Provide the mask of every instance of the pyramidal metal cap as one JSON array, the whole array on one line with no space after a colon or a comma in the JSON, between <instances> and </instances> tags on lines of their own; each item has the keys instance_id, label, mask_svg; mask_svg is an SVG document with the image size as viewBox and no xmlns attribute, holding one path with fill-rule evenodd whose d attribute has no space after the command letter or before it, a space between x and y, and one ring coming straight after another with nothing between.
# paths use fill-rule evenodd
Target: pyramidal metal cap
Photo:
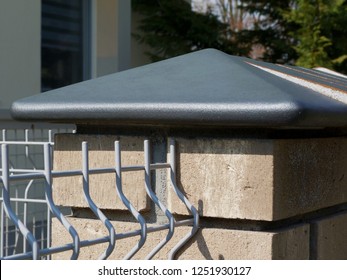
<instances>
[{"instance_id":1,"label":"pyramidal metal cap","mask_svg":"<svg viewBox=\"0 0 347 280\"><path fill-rule=\"evenodd\" d=\"M11 110L12 115L15 119L29 121L41 121L83 124L125 124L171 126L212 126L225 127L308 128L347 127L347 78L316 70L290 66L271 64L229 55L214 49L206 49L148 65L86 81L19 100L13 103Z\"/></svg>"}]
</instances>

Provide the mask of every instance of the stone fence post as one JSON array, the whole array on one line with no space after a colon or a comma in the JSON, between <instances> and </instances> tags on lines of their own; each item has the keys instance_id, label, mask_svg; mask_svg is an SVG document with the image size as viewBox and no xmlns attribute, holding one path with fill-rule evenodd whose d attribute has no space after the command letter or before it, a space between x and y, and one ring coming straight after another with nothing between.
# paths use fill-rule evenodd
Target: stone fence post
<instances>
[{"instance_id":1,"label":"stone fence post","mask_svg":"<svg viewBox=\"0 0 347 280\"><path fill-rule=\"evenodd\" d=\"M175 157L177 172L177 185L198 211L200 218L199 229L195 236L174 256L179 259L347 259L347 79L309 69L269 64L244 58L230 56L215 50L204 50L145 66L84 82L14 102L11 112L16 119L71 123L77 126L77 134L60 134L55 137L53 170L77 170L82 168L81 142L89 142L89 168L106 168L115 166L114 141L120 141L122 165L144 166L144 140L149 139L151 144L150 159L152 163L167 163L170 159L170 141L174 140L176 145ZM55 204L72 208L72 215L68 218L83 240L105 236L106 231L91 211L83 196L83 181L81 176L55 178L53 183ZM139 229L139 225L116 194L115 173L90 175L90 193L94 201L112 222L117 233ZM144 170L122 173L124 194L145 219L148 226L167 223L167 218L147 195L145 188ZM171 185L169 169L158 169L151 172L152 187L160 201L166 205L177 221L192 216L184 204L180 202ZM142 259L167 235L167 229L148 234L144 246L133 258ZM189 232L191 225L175 228L173 237L153 258L165 260L171 248ZM122 259L140 238L135 236L116 241L116 248L109 258ZM69 235L55 219L52 230L53 245L72 242ZM95 259L106 244L83 247L79 256L84 259ZM68 258L72 252L65 252L53 256L57 259Z\"/></svg>"}]
</instances>

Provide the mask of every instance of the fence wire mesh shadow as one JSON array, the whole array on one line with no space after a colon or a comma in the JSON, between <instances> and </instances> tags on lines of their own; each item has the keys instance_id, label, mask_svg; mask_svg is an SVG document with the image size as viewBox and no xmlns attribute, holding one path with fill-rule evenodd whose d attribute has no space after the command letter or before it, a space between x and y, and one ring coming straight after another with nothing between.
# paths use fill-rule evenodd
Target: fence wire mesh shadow
<instances>
[{"instance_id":1,"label":"fence wire mesh shadow","mask_svg":"<svg viewBox=\"0 0 347 280\"><path fill-rule=\"evenodd\" d=\"M52 160L54 144L51 137L46 141L29 141L27 136L24 141L8 141L6 135L7 131L3 131L3 138L1 142L1 172L0 182L3 194L1 200L1 259L50 259L53 254L71 250L71 259L78 259L81 248L103 243L107 243L107 248L99 254L99 259L107 259L117 247L117 240L139 236L138 242L125 254L124 259L131 259L143 247L146 242L149 233L166 230L168 232L163 239L155 245L144 259L152 259L171 239L175 233L175 228L182 226L190 226L189 232L171 248L168 254L168 259L174 259L177 251L185 245L198 230L199 222L198 212L179 189L176 184L175 141L170 139L169 162L161 163L150 163L150 140L144 140L144 165L133 165L123 166L121 162L121 150L119 141L115 141L114 145L115 165L105 168L89 168L89 151L87 142L81 142L82 156L80 170L74 170L58 171L52 170ZM81 240L79 233L71 224L60 208L55 205L52 193L52 182L55 177L81 176L83 183L83 194L89 208L107 229L108 234L102 237L85 240ZM105 214L95 203L92 199L89 190L89 176L95 174L108 174L115 173L115 193L135 219L139 225L141 229L119 233ZM159 225L148 226L145 219L123 193L122 172L144 171L144 186L147 194L151 201L163 212L167 219L167 223ZM151 183L151 171L168 168L170 175L170 184L175 193L191 214L192 218L176 221L173 215L155 193ZM24 166L14 167L11 160L11 147L17 149L21 146L24 147L25 160L32 161L32 156L29 151L30 146L41 156L41 165L30 168ZM71 237L71 243L53 247L51 240L51 228L52 216L58 220ZM44 215L38 219L34 214L33 221L28 221L28 207L32 205L41 205ZM42 197L28 196L31 191L40 188ZM22 189L22 197L13 189ZM14 240L10 240L9 236L13 236ZM39 148L42 152L37 152Z\"/></svg>"}]
</instances>

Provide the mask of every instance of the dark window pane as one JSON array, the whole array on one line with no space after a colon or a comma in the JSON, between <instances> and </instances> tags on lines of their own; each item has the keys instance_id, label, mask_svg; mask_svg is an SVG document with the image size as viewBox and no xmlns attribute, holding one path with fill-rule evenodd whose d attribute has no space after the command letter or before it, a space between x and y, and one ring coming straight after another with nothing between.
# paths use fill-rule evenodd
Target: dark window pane
<instances>
[{"instance_id":1,"label":"dark window pane","mask_svg":"<svg viewBox=\"0 0 347 280\"><path fill-rule=\"evenodd\" d=\"M41 45L42 83L42 91L45 91L75 83L83 80L83 6L82 0L42 0L42 22Z\"/></svg>"}]
</instances>

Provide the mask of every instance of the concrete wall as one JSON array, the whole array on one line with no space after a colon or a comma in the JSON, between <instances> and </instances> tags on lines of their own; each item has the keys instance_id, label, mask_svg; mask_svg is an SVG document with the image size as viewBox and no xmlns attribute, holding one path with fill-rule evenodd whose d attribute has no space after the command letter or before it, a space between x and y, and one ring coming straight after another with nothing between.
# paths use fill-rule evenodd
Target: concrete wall
<instances>
[{"instance_id":1,"label":"concrete wall","mask_svg":"<svg viewBox=\"0 0 347 280\"><path fill-rule=\"evenodd\" d=\"M177 184L200 213L200 229L197 234L175 257L182 259L347 259L347 242L344 237L347 231L347 179L344 174L347 169L347 137L337 137L301 139L278 139L186 137L176 137ZM78 134L80 135L57 135L56 140L56 147L54 159L54 168L60 170L64 167L78 169L81 164L80 142L87 140L91 148L90 163L94 167L95 163L113 166L114 158L112 142L119 139L122 144L122 155L123 165L143 165L143 136L105 135ZM74 215L69 220L82 235L82 239L95 238L105 233L103 227L91 214L83 200L81 178L61 178L55 180L54 198L59 205L72 207ZM119 234L138 227L115 194L114 175L107 174L98 176L90 185L92 197L100 208L106 210ZM144 174L140 171L129 176L123 187L130 201L142 212L150 226L168 222L144 193ZM167 205L176 218L189 217L190 215L173 190L168 170L153 171L153 187L163 203ZM152 135L152 162L166 162L169 156L167 139L163 136ZM135 257L141 259L165 236L165 232L150 233L145 246ZM189 231L189 227L178 227L175 232L174 238L155 258L165 259L170 248ZM121 240L112 258L122 258L139 238ZM61 228L56 220L53 224L53 244L68 242L68 236ZM82 250L81 258L96 258L95 254L100 253L101 244L98 249L89 247ZM68 252L54 258L68 258Z\"/></svg>"},{"instance_id":2,"label":"concrete wall","mask_svg":"<svg viewBox=\"0 0 347 280\"><path fill-rule=\"evenodd\" d=\"M204 216L220 218L247 219L269 221L281 220L347 202L347 179L345 174L347 167L347 138L339 138L291 139L211 139L207 138L193 139L177 138L179 152L178 167L179 179L178 183L187 194L188 198L196 205L200 204L200 213ZM170 190L169 195L169 201L172 211L178 214L186 214L186 208L177 206L178 199Z\"/></svg>"},{"instance_id":3,"label":"concrete wall","mask_svg":"<svg viewBox=\"0 0 347 280\"><path fill-rule=\"evenodd\" d=\"M11 0L4 0L0 2L0 83L0 109L8 109L14 100L32 95L40 92L41 82L41 75L40 71L41 65L40 57L41 31L41 0L35 0L30 1L22 0L13 1Z\"/></svg>"}]
</instances>

